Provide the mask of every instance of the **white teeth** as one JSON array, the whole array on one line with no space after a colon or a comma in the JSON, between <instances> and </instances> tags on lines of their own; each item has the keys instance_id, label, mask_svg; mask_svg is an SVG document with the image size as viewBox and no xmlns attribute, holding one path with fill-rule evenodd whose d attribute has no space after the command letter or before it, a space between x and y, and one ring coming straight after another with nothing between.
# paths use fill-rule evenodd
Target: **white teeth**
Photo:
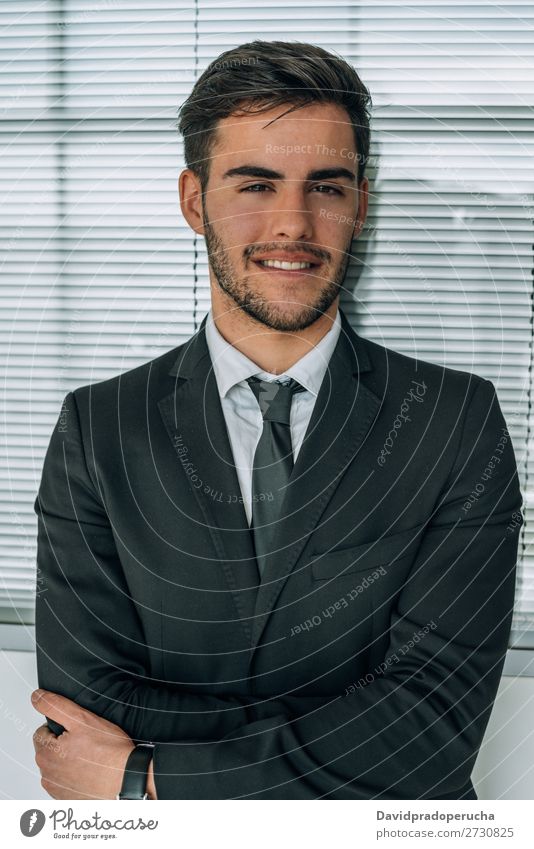
<instances>
[{"instance_id":1,"label":"white teeth","mask_svg":"<svg viewBox=\"0 0 534 849\"><path fill-rule=\"evenodd\" d=\"M302 269L311 268L313 264L308 262L292 262L271 259L267 260L260 260L259 262L263 265L269 267L285 270L298 270Z\"/></svg>"}]
</instances>

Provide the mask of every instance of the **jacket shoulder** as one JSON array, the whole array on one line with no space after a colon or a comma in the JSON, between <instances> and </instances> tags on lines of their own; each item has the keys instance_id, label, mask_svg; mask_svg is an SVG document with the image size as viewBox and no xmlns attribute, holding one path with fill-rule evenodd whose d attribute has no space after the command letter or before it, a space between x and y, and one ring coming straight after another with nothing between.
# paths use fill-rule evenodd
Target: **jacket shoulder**
<instances>
[{"instance_id":1,"label":"jacket shoulder","mask_svg":"<svg viewBox=\"0 0 534 849\"><path fill-rule=\"evenodd\" d=\"M144 398L149 386L160 386L166 379L173 383L169 373L179 354L186 343L180 345L163 353L157 357L114 376L103 380L81 385L73 390L74 397L78 400L86 399L90 397L102 404L107 400L116 399L121 394L132 396L141 393Z\"/></svg>"},{"instance_id":2,"label":"jacket shoulder","mask_svg":"<svg viewBox=\"0 0 534 849\"><path fill-rule=\"evenodd\" d=\"M426 360L405 354L367 338L361 337L378 379L382 378L392 388L405 380L423 380L434 387L441 386L449 391L455 390L462 392L471 390L475 391L479 384L491 382L473 372Z\"/></svg>"}]
</instances>

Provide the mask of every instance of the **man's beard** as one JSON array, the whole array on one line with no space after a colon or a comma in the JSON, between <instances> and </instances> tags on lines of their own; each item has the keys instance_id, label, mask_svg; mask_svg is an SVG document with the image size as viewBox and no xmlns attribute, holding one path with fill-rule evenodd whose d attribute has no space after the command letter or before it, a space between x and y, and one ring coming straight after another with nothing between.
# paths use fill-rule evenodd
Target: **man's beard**
<instances>
[{"instance_id":1,"label":"man's beard","mask_svg":"<svg viewBox=\"0 0 534 849\"><path fill-rule=\"evenodd\" d=\"M298 312L291 314L283 314L275 302L271 302L259 293L250 290L247 278L238 279L222 241L211 224L203 204L206 247L210 266L221 289L232 298L235 304L247 314L264 325L278 331L300 331L312 324L329 308L338 295L345 277L350 259L351 241L342 253L342 259L331 280L324 279L324 284L313 304L303 304ZM308 245L294 243L295 252L304 250L326 261L331 255L323 249L313 248ZM290 243L286 242L261 247L273 252L278 248L287 252L294 246ZM249 255L250 249L244 253Z\"/></svg>"}]
</instances>

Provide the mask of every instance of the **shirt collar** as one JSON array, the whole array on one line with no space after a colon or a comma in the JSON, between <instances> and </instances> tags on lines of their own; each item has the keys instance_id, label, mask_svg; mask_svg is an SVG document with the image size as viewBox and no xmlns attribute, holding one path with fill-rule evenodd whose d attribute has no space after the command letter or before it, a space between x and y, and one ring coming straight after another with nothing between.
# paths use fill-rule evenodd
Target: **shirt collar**
<instances>
[{"instance_id":1,"label":"shirt collar","mask_svg":"<svg viewBox=\"0 0 534 849\"><path fill-rule=\"evenodd\" d=\"M331 356L337 343L341 327L339 308L330 329L315 346L282 374L276 375L260 370L258 365L225 340L216 326L210 309L207 315L205 329L206 340L215 374L220 397L224 398L232 387L253 375L265 380L281 380L293 378L313 394L317 396Z\"/></svg>"}]
</instances>

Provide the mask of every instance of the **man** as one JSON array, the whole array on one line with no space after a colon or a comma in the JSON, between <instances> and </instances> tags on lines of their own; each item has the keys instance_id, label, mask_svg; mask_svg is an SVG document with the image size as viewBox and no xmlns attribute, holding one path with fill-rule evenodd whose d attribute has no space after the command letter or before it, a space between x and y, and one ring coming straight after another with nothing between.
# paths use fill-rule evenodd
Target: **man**
<instances>
[{"instance_id":1,"label":"man","mask_svg":"<svg viewBox=\"0 0 534 849\"><path fill-rule=\"evenodd\" d=\"M338 305L353 238L360 236L367 212L368 92L351 66L314 45L258 41L227 52L202 75L180 114L187 165L179 184L183 214L194 231L205 236L210 262L212 309L190 341L129 372L68 394L48 450L35 508L39 517L39 566L48 589L37 598L37 645L40 692L33 702L60 736L42 725L35 734L36 757L45 789L55 798L113 798L130 778L132 752L145 756L148 798L377 799L476 799L470 776L499 684L511 621L518 536L512 516L522 505L511 441L491 381L405 356L356 335Z\"/></svg>"}]
</instances>

